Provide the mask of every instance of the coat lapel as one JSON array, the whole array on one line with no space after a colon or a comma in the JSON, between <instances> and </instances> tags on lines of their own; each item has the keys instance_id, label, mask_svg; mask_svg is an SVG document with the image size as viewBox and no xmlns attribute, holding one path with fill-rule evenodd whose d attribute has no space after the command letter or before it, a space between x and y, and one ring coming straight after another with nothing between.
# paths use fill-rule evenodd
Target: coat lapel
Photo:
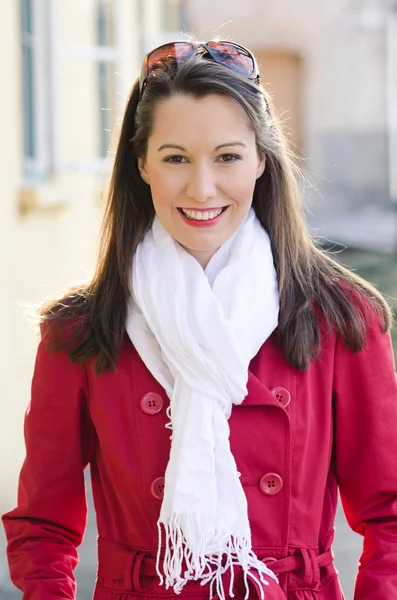
<instances>
[{"instance_id":1,"label":"coat lapel","mask_svg":"<svg viewBox=\"0 0 397 600\"><path fill-rule=\"evenodd\" d=\"M248 374L247 390L248 392L242 404L243 406L256 405L260 405L275 406L280 408L280 404L275 396L267 386L251 371L249 371Z\"/></svg>"}]
</instances>

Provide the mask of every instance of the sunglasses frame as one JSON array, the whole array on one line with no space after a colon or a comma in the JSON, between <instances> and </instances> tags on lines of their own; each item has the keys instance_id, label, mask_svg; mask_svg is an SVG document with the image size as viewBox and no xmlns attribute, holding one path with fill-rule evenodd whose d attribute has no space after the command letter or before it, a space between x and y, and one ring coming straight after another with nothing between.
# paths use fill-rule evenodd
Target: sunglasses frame
<instances>
[{"instance_id":1,"label":"sunglasses frame","mask_svg":"<svg viewBox=\"0 0 397 600\"><path fill-rule=\"evenodd\" d=\"M139 83L139 98L141 99L147 83L148 78L153 69L149 69L149 62L152 55L159 50L168 46L174 46L180 44L190 45L192 49L192 54L187 60L193 56L202 48L210 55L213 61L223 65L232 70L259 84L260 82L260 74L258 65L254 54L249 50L243 46L226 40L203 42L195 42L179 40L160 45L146 54L142 62ZM214 43L234 48L238 50L243 54L251 59L253 68L253 75L250 77L237 69L235 69L215 59L211 52L211 46L207 47L209 43Z\"/></svg>"}]
</instances>

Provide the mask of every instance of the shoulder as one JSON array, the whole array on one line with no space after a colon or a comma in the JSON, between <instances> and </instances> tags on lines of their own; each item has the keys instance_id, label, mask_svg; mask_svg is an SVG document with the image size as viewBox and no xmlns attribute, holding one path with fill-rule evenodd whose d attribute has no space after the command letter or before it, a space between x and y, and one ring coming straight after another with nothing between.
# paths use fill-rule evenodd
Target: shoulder
<instances>
[{"instance_id":1,"label":"shoulder","mask_svg":"<svg viewBox=\"0 0 397 600\"><path fill-rule=\"evenodd\" d=\"M333 329L338 339L342 338L353 351L361 350L365 344L365 340L371 332L389 333L393 322L393 316L390 306L380 292L371 284L352 272L348 277L338 277L329 282L328 286L331 291L333 301L339 309L332 314L339 316L333 321L329 317L330 312L315 299L312 304L314 313L321 329L326 330Z\"/></svg>"},{"instance_id":2,"label":"shoulder","mask_svg":"<svg viewBox=\"0 0 397 600\"><path fill-rule=\"evenodd\" d=\"M78 342L87 334L87 307L89 295L88 285L71 287L52 297L42 304L34 318L40 329L42 343L49 352L56 352L61 351L65 353L70 353Z\"/></svg>"},{"instance_id":3,"label":"shoulder","mask_svg":"<svg viewBox=\"0 0 397 600\"><path fill-rule=\"evenodd\" d=\"M350 379L357 377L379 381L379 379L395 379L395 362L390 330L393 322L392 313L390 307L377 291L374 295L361 288L352 285L348 282L342 282L341 285L346 292L349 303L353 310L351 318L356 320L362 330L362 338L358 341L350 338L351 328L351 323L347 322L346 327L346 335L340 334L336 335L335 358L335 365L336 375Z\"/></svg>"},{"instance_id":4,"label":"shoulder","mask_svg":"<svg viewBox=\"0 0 397 600\"><path fill-rule=\"evenodd\" d=\"M85 297L84 290L74 287L68 289L44 302L35 315L30 316L39 329L40 338L37 349L32 383L33 389L47 391L56 395L70 392L78 386L83 388L85 384L85 371L83 366L71 358L74 350L84 336L85 324L84 301Z\"/></svg>"},{"instance_id":5,"label":"shoulder","mask_svg":"<svg viewBox=\"0 0 397 600\"><path fill-rule=\"evenodd\" d=\"M42 390L57 396L61 395L71 397L71 392L75 392L77 388L82 389L87 388L85 368L81 365L75 362L71 362L69 355L66 351L54 351L45 336L40 339L37 349L32 384L32 390Z\"/></svg>"}]
</instances>

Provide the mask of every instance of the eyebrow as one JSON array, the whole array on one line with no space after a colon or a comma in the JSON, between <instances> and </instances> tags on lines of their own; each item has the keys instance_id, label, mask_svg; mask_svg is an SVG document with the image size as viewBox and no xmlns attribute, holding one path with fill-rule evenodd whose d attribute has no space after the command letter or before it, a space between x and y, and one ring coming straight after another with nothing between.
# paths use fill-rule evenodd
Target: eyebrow
<instances>
[{"instance_id":1,"label":"eyebrow","mask_svg":"<svg viewBox=\"0 0 397 600\"><path fill-rule=\"evenodd\" d=\"M240 141L233 141L231 142L230 142L218 145L215 149L217 151L222 148L225 147L236 146L240 146L245 148L247 147L245 143ZM182 146L175 144L164 144L158 148L158 152L159 152L164 149L177 149L186 152L186 149Z\"/></svg>"}]
</instances>

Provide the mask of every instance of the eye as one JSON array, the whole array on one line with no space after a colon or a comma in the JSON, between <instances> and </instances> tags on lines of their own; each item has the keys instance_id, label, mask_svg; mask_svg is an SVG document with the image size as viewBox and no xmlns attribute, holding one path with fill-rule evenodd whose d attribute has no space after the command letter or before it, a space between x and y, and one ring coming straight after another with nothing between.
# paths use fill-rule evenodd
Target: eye
<instances>
[{"instance_id":1,"label":"eye","mask_svg":"<svg viewBox=\"0 0 397 600\"><path fill-rule=\"evenodd\" d=\"M223 154L219 157L220 161L220 162L227 163L232 163L238 161L236 160L241 160L241 156L235 154L227 153L228 154Z\"/></svg>"},{"instance_id":2,"label":"eye","mask_svg":"<svg viewBox=\"0 0 397 600\"><path fill-rule=\"evenodd\" d=\"M172 164L183 164L184 161L186 161L186 158L180 155L171 155L173 156L169 156L164 159L164 162Z\"/></svg>"}]
</instances>

